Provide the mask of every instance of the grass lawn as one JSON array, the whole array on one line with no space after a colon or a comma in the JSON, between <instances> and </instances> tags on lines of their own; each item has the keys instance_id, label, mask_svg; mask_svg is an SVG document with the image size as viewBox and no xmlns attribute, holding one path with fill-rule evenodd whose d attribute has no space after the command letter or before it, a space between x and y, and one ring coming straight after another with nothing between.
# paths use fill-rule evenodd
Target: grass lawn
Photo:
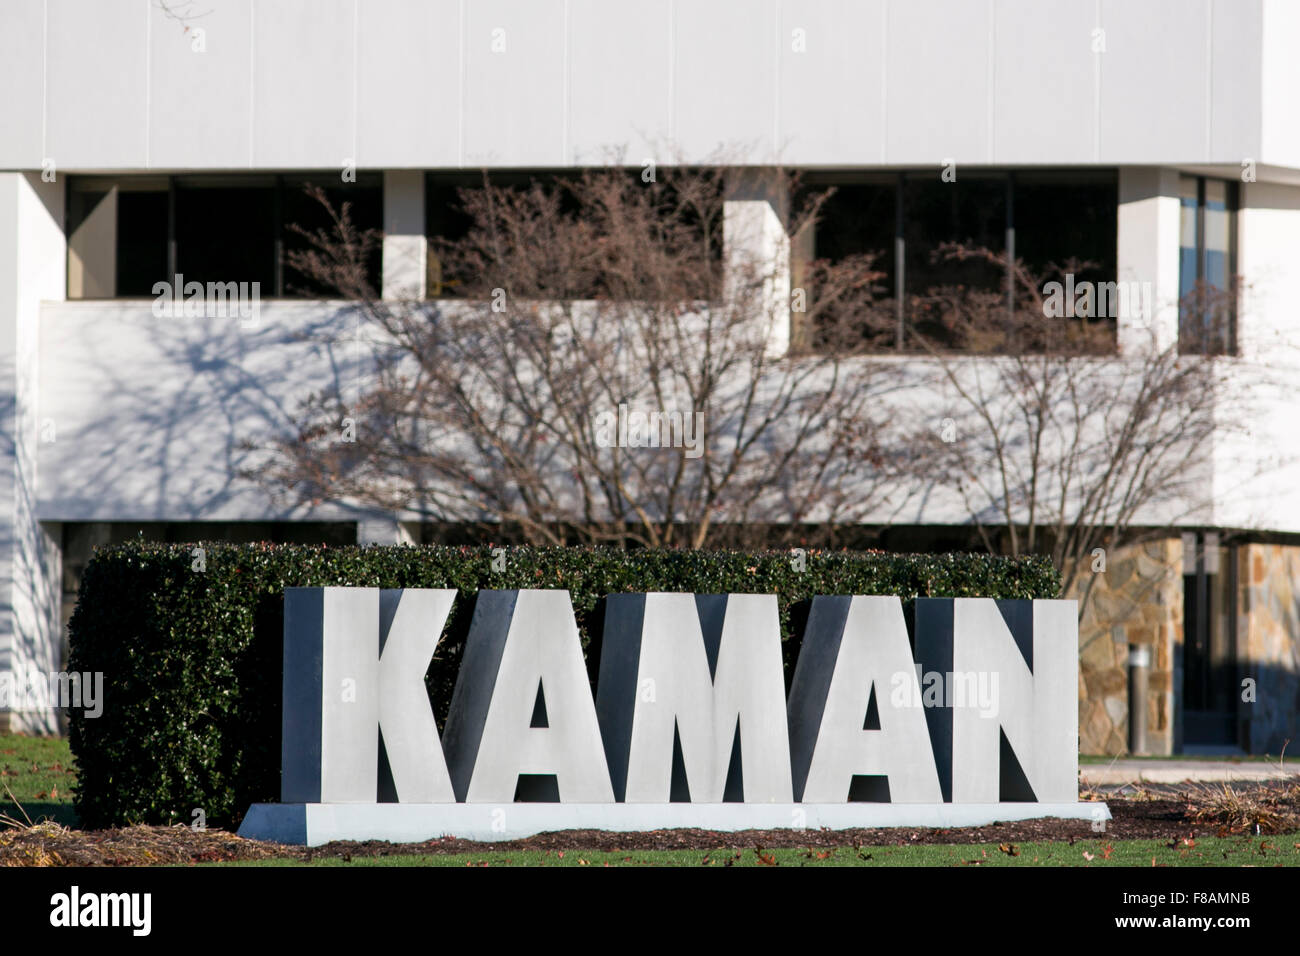
<instances>
[{"instance_id":1,"label":"grass lawn","mask_svg":"<svg viewBox=\"0 0 1300 956\"><path fill-rule=\"evenodd\" d=\"M25 823L28 817L33 823L48 818L64 826L76 826L77 817L72 805L73 789L76 779L73 757L66 739L0 735L0 816L9 816Z\"/></svg>"},{"instance_id":2,"label":"grass lawn","mask_svg":"<svg viewBox=\"0 0 1300 956\"><path fill-rule=\"evenodd\" d=\"M1189 845L1170 846L1167 840L1094 841L1013 844L899 846L825 849L763 849L760 854L756 849L602 851L576 849L565 851L510 851L467 854L430 854L343 858L335 856L317 858L309 864L283 858L213 865L248 866L382 866L387 867L464 866L759 866L1091 866L1300 866L1300 844L1295 835L1280 837L1199 837Z\"/></svg>"}]
</instances>

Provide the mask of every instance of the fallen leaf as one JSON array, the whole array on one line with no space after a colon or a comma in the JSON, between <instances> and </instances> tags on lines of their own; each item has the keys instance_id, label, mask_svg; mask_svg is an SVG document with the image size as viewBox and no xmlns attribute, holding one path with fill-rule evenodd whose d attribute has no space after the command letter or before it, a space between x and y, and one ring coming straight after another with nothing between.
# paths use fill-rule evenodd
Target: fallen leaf
<instances>
[{"instance_id":1,"label":"fallen leaf","mask_svg":"<svg viewBox=\"0 0 1300 956\"><path fill-rule=\"evenodd\" d=\"M1113 852L1113 844L1106 846L1103 851L1103 859L1109 859Z\"/></svg>"},{"instance_id":2,"label":"fallen leaf","mask_svg":"<svg viewBox=\"0 0 1300 956\"><path fill-rule=\"evenodd\" d=\"M1095 855L1083 850L1082 855L1086 860L1090 862L1095 859Z\"/></svg>"},{"instance_id":3,"label":"fallen leaf","mask_svg":"<svg viewBox=\"0 0 1300 956\"><path fill-rule=\"evenodd\" d=\"M999 849L1006 854L1013 857L1020 855L1018 850L1013 844L1005 843L999 845Z\"/></svg>"}]
</instances>

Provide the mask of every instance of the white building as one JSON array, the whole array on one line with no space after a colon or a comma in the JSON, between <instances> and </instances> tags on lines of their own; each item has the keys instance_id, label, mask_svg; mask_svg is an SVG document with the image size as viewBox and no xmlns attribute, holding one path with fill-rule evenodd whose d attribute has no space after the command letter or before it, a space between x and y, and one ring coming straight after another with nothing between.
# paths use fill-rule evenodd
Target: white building
<instances>
[{"instance_id":1,"label":"white building","mask_svg":"<svg viewBox=\"0 0 1300 956\"><path fill-rule=\"evenodd\" d=\"M698 159L730 146L739 165L801 167L842 185L839 232L818 237L829 248L903 239L904 281L916 281L911 255L953 228L1045 257L1074 242L1099 255L1108 278L1152 284L1157 301L1173 301L1190 280L1242 273L1253 289L1231 349L1244 364L1270 353L1296 328L1300 287L1299 5L1287 0L361 0L6 0L0 21L0 339L0 675L56 672L75 582L93 544L134 536L400 540L397 523L336 508L288 509L238 477L242 442L259 428L285 424L297 398L346 366L334 304L291 296L281 262L300 178L347 184L360 212L385 229L382 272L386 292L425 283L425 233L434 230L450 174L481 169L563 170L621 151L628 164ZM1188 534L1251 530L1234 549L1203 538L1208 555L1179 578L1150 639L1123 634L1084 654L1083 731L1087 747L1122 747L1125 695L1113 686L1130 642L1155 645L1151 735L1159 750L1214 744L1269 748L1297 727L1300 661L1300 490L1295 470L1239 482L1242 454L1225 442L1214 472L1215 506ZM179 272L193 278L261 282L259 323L155 316L151 283ZM1222 696L1187 698L1184 652L1203 670L1227 662L1270 671L1259 679L1261 717ZM1251 425L1256 449L1286 448L1296 408L1286 400ZM1197 605L1197 636L1184 651L1182 584L1227 604ZM16 709L6 715L13 729L53 730L51 711ZM932 188L945 166L958 170L958 200L934 209ZM1181 334L1175 311L1158 310L1150 320L1166 344ZM1119 347L1141 331L1138 320L1120 317ZM916 522L949 525L954 515L931 511ZM1174 534L1166 558L1177 561L1183 539ZM1080 212L1063 233L1062 208Z\"/></svg>"}]
</instances>

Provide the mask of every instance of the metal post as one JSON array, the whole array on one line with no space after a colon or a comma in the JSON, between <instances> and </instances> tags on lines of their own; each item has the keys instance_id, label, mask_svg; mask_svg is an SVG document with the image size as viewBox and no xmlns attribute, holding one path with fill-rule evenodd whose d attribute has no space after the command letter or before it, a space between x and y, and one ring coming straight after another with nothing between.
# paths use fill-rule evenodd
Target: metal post
<instances>
[{"instance_id":1,"label":"metal post","mask_svg":"<svg viewBox=\"0 0 1300 956\"><path fill-rule=\"evenodd\" d=\"M1128 688L1129 710L1129 754L1141 755L1146 753L1147 702L1148 674L1150 663L1150 650L1148 646L1132 644L1129 653L1129 684Z\"/></svg>"}]
</instances>

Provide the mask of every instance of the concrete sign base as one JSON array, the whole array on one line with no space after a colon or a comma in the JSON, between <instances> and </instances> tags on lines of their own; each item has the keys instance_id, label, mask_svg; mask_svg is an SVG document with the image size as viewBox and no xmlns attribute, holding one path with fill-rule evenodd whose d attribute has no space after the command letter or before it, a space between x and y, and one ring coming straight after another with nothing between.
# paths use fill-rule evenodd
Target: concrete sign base
<instances>
[{"instance_id":1,"label":"concrete sign base","mask_svg":"<svg viewBox=\"0 0 1300 956\"><path fill-rule=\"evenodd\" d=\"M1061 803L917 804L859 803L827 804L662 803L652 804L511 803L503 804L253 804L238 831L240 837L316 847L335 840L421 842L446 836L484 842L519 839L544 832L570 830L640 831L693 828L729 832L754 829L833 830L884 827L972 827L1000 822L1044 818L1088 820L1099 833L1112 815L1104 802Z\"/></svg>"}]
</instances>

